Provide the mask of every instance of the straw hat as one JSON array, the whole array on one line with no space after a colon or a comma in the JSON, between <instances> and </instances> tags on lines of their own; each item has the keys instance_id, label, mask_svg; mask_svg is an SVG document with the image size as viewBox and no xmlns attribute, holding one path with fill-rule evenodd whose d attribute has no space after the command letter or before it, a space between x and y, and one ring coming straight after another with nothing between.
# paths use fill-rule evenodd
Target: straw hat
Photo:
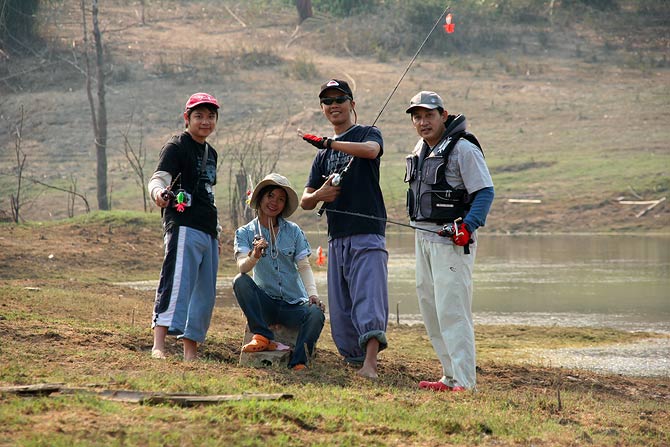
<instances>
[{"instance_id":1,"label":"straw hat","mask_svg":"<svg viewBox=\"0 0 670 447\"><path fill-rule=\"evenodd\" d=\"M258 209L259 204L258 203L259 195L262 189L269 185L275 185L284 189L287 196L287 202L283 211L282 212L282 217L286 218L293 214L297 208L299 203L297 193L293 190L289 181L286 177L276 173L270 173L260 182L256 185L251 196L250 205L253 209Z\"/></svg>"}]
</instances>

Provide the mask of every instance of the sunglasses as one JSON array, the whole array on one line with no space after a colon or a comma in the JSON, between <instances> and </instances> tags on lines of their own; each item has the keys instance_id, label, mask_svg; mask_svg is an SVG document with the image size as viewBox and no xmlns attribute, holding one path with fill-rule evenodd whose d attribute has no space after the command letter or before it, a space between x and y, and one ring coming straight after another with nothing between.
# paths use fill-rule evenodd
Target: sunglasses
<instances>
[{"instance_id":1,"label":"sunglasses","mask_svg":"<svg viewBox=\"0 0 670 447\"><path fill-rule=\"evenodd\" d=\"M332 105L335 101L337 104L341 104L351 99L349 96L336 96L338 97L322 98L320 101L321 104L330 105Z\"/></svg>"}]
</instances>

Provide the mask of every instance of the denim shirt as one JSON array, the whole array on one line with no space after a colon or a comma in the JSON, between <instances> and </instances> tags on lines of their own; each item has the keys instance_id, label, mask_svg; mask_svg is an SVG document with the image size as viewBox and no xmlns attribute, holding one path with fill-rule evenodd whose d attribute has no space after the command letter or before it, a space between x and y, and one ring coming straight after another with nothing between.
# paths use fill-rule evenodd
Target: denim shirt
<instances>
[{"instance_id":1,"label":"denim shirt","mask_svg":"<svg viewBox=\"0 0 670 447\"><path fill-rule=\"evenodd\" d=\"M272 248L269 230L260 224L262 235L268 243L265 256L261 257L253 269L253 278L257 285L261 288L272 298L285 301L291 304L297 304L308 300L307 292L297 269L297 262L311 254L311 249L306 237L298 225L280 217L278 221L279 229L276 240L278 252L270 249ZM237 229L235 234L234 251L235 257L241 254L249 254L253 248L253 240L259 228L258 217L247 224Z\"/></svg>"}]
</instances>

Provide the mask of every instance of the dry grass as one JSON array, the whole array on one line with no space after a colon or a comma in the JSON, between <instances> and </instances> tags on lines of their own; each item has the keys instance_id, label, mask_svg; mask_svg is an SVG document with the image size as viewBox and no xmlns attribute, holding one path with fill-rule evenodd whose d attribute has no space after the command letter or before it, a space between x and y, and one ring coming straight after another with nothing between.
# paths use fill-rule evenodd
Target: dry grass
<instances>
[{"instance_id":1,"label":"dry grass","mask_svg":"<svg viewBox=\"0 0 670 447\"><path fill-rule=\"evenodd\" d=\"M305 375L289 371L246 368L237 365L245 321L239 308L217 307L199 362L182 363L180 345L170 338L168 361L154 361L149 356L152 340L149 323L154 293L113 284L118 279L143 279L157 275L161 256L157 246L161 228L121 213L100 213L83 219L34 228L2 225L3 234L11 236L12 245L3 245L3 272L0 309L0 386L56 382L90 391L76 395L27 398L0 393L0 445L279 445L366 445L391 446L486 445L522 445L566 446L571 445L664 446L670 439L660 428L669 423L670 382L665 378L639 378L597 374L583 370L545 367L526 353L538 346L549 348L591 346L633 341L649 334L631 334L605 329L480 326L477 330L479 364L477 392L454 395L423 393L416 389L417 381L436 377L439 367L422 327L389 325L389 349L380 353L380 381L371 382L356 376L339 358L326 325L319 344L317 360ZM247 401L186 409L170 405L140 406L103 400L91 394L102 389L201 394L290 393L294 399L274 402ZM33 256L43 256L45 243L37 235L46 235L53 255L44 269ZM126 272L122 265L135 256L143 262ZM81 253L86 253L86 263L73 262ZM16 262L18 252L26 253L23 262ZM223 272L232 268L230 261L224 261ZM131 245L134 250L110 250Z\"/></svg>"}]
</instances>

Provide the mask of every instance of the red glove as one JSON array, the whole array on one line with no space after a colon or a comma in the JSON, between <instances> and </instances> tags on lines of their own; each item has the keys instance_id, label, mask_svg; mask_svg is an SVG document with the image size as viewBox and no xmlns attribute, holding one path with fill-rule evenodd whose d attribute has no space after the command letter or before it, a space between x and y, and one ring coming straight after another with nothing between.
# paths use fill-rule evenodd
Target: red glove
<instances>
[{"instance_id":1,"label":"red glove","mask_svg":"<svg viewBox=\"0 0 670 447\"><path fill-rule=\"evenodd\" d=\"M469 244L471 240L471 235L465 223L463 223L457 227L458 231L452 238L454 243L459 246L465 246Z\"/></svg>"},{"instance_id":2,"label":"red glove","mask_svg":"<svg viewBox=\"0 0 670 447\"><path fill-rule=\"evenodd\" d=\"M304 134L302 138L306 141L314 146L318 149L323 149L330 148L330 144L332 143L332 140L326 137L319 137L315 135L309 134Z\"/></svg>"}]
</instances>

